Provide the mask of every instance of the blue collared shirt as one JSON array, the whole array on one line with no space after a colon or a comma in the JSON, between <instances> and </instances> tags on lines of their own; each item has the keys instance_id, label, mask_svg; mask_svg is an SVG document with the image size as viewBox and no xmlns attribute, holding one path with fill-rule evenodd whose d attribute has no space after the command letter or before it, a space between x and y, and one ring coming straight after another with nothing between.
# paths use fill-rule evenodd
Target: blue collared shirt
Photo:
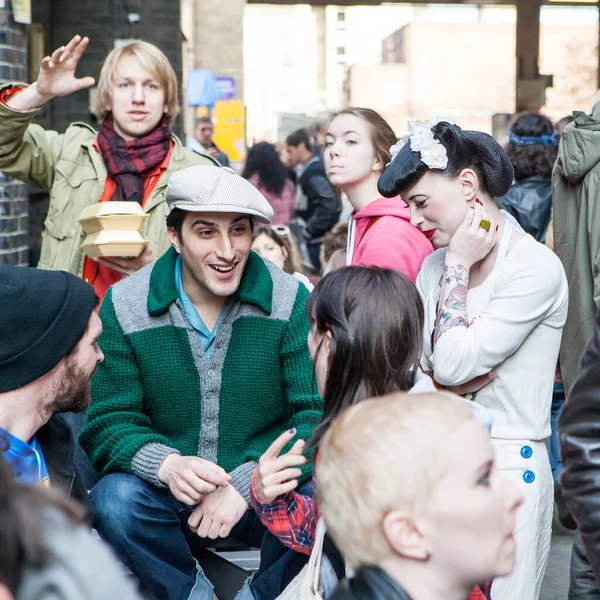
<instances>
[{"instance_id":1,"label":"blue collared shirt","mask_svg":"<svg viewBox=\"0 0 600 600\"><path fill-rule=\"evenodd\" d=\"M206 356L210 357L212 350L212 344L216 336L222 313L219 316L211 333L202 320L192 302L189 298L184 289L182 281L182 265L181 256L178 255L175 266L175 280L179 299L183 308L186 318L198 334L204 349Z\"/></svg>"}]
</instances>

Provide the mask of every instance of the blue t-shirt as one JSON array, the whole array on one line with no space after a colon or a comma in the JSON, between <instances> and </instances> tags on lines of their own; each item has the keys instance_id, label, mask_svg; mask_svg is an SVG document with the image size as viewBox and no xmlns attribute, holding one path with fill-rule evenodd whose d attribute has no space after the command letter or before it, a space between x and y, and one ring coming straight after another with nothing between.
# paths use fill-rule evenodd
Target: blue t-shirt
<instances>
[{"instance_id":1,"label":"blue t-shirt","mask_svg":"<svg viewBox=\"0 0 600 600\"><path fill-rule=\"evenodd\" d=\"M41 448L38 441L35 436L27 443L12 435L4 429L0 427L0 451L18 481L25 484L40 484L46 487L50 487L49 476L45 459Z\"/></svg>"},{"instance_id":2,"label":"blue t-shirt","mask_svg":"<svg viewBox=\"0 0 600 600\"><path fill-rule=\"evenodd\" d=\"M203 346L206 356L210 357L212 350L212 344L216 336L219 323L220 323L222 312L219 316L211 333L202 320L192 302L186 293L182 283L182 269L181 258L179 255L176 260L175 271L175 278L179 299L182 305L186 317L189 322L197 333Z\"/></svg>"}]
</instances>

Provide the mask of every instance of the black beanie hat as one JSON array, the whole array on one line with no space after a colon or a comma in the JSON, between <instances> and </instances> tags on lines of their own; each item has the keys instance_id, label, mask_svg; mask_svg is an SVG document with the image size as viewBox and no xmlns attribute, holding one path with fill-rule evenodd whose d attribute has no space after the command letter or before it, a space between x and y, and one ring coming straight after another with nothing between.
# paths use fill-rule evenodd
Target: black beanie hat
<instances>
[{"instance_id":1,"label":"black beanie hat","mask_svg":"<svg viewBox=\"0 0 600 600\"><path fill-rule=\"evenodd\" d=\"M84 333L97 302L97 298L93 287L76 276L63 271L48 271L24 267L0 266L0 394L21 387L39 378L53 369L76 345Z\"/></svg>"}]
</instances>

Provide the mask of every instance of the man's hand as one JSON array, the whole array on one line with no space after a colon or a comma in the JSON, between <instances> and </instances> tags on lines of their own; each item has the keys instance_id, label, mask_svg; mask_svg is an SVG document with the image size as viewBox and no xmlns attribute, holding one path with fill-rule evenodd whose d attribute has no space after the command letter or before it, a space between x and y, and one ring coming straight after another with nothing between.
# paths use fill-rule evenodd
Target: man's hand
<instances>
[{"instance_id":1,"label":"man's hand","mask_svg":"<svg viewBox=\"0 0 600 600\"><path fill-rule=\"evenodd\" d=\"M219 159L220 155L220 153L218 149L214 147L210 146L212 147L206 149L206 153L208 154L217 160Z\"/></svg>"},{"instance_id":2,"label":"man's hand","mask_svg":"<svg viewBox=\"0 0 600 600\"><path fill-rule=\"evenodd\" d=\"M176 499L188 505L196 505L208 494L212 494L219 487L227 487L231 478L221 467L209 461L196 457L184 457L174 453L167 456L163 462L158 472L158 479L169 487L170 491Z\"/></svg>"},{"instance_id":3,"label":"man's hand","mask_svg":"<svg viewBox=\"0 0 600 600\"><path fill-rule=\"evenodd\" d=\"M89 38L76 35L67 45L59 48L50 56L46 56L42 61L37 81L29 87L9 98L7 102L9 106L18 110L27 110L38 107L54 97L59 96L65 96L82 89L89 88L95 84L95 79L91 77L75 78L75 72L78 64L89 43Z\"/></svg>"},{"instance_id":4,"label":"man's hand","mask_svg":"<svg viewBox=\"0 0 600 600\"><path fill-rule=\"evenodd\" d=\"M298 440L286 454L279 456L284 447L296 435L296 429L290 429L277 438L261 457L254 476L254 494L259 501L264 504L271 503L278 497L291 491L297 487L301 471L298 466L306 464L306 459L303 455L305 444L304 440Z\"/></svg>"},{"instance_id":5,"label":"man's hand","mask_svg":"<svg viewBox=\"0 0 600 600\"><path fill-rule=\"evenodd\" d=\"M196 532L199 537L214 539L228 537L232 529L240 520L249 508L248 504L232 485L219 488L201 501L188 519L188 523L191 529Z\"/></svg>"},{"instance_id":6,"label":"man's hand","mask_svg":"<svg viewBox=\"0 0 600 600\"><path fill-rule=\"evenodd\" d=\"M445 391L446 390L462 396L474 393L480 390L493 380L495 377L495 373L493 370L488 373L475 378L470 381L458 386L444 386Z\"/></svg>"},{"instance_id":7,"label":"man's hand","mask_svg":"<svg viewBox=\"0 0 600 600\"><path fill-rule=\"evenodd\" d=\"M136 258L94 258L95 261L121 273L125 277L131 275L145 266L153 262L155 259L150 242L148 242L140 255Z\"/></svg>"}]
</instances>

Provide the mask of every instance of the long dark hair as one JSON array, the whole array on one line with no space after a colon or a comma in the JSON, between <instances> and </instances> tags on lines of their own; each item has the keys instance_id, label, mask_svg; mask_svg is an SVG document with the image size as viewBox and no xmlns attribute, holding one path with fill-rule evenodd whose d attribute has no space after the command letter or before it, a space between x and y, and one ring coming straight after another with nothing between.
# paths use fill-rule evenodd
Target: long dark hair
<instances>
[{"instance_id":1,"label":"long dark hair","mask_svg":"<svg viewBox=\"0 0 600 600\"><path fill-rule=\"evenodd\" d=\"M51 490L21 484L16 481L10 468L0 452L0 583L8 587L14 595L20 583L23 565L27 564L34 567L42 567L48 561L48 552L42 529L41 514L43 509L52 508L60 510L76 523L83 519L83 513L80 508L64 499Z\"/></svg>"},{"instance_id":2,"label":"long dark hair","mask_svg":"<svg viewBox=\"0 0 600 600\"><path fill-rule=\"evenodd\" d=\"M307 311L313 331L320 334L331 333L331 344L324 398L323 419L314 432L310 445L317 446L333 420L347 408L365 399L400 391L408 391L415 383L422 348L424 311L420 297L413 283L405 276L394 270L375 267L346 267L330 273L321 279L307 301Z\"/></svg>"},{"instance_id":3,"label":"long dark hair","mask_svg":"<svg viewBox=\"0 0 600 600\"><path fill-rule=\"evenodd\" d=\"M434 171L451 179L456 178L464 168L470 168L477 174L480 187L494 197L504 196L513 183L514 173L512 165L505 151L491 136L483 132L463 130L458 126L445 122L439 122L432 129L433 137L443 145L447 152L448 162L446 169ZM384 171L378 182L378 190L385 197L395 197L415 185L431 168L422 161L420 152L411 150L410 143L406 143Z\"/></svg>"},{"instance_id":4,"label":"long dark hair","mask_svg":"<svg viewBox=\"0 0 600 600\"><path fill-rule=\"evenodd\" d=\"M274 145L266 142L261 142L254 145L249 151L244 169L242 175L243 178L248 179L258 173L259 180L268 192L278 195L282 192L287 175L287 171L280 158Z\"/></svg>"},{"instance_id":5,"label":"long dark hair","mask_svg":"<svg viewBox=\"0 0 600 600\"><path fill-rule=\"evenodd\" d=\"M519 181L537 175L550 179L558 151L556 147L550 143L545 145L541 142L524 145L509 143L506 147L506 151L513 165L515 172L515 179ZM544 136L551 136L554 132L554 124L546 117L538 113L526 113L519 116L511 126L511 132L522 138L540 138Z\"/></svg>"}]
</instances>

